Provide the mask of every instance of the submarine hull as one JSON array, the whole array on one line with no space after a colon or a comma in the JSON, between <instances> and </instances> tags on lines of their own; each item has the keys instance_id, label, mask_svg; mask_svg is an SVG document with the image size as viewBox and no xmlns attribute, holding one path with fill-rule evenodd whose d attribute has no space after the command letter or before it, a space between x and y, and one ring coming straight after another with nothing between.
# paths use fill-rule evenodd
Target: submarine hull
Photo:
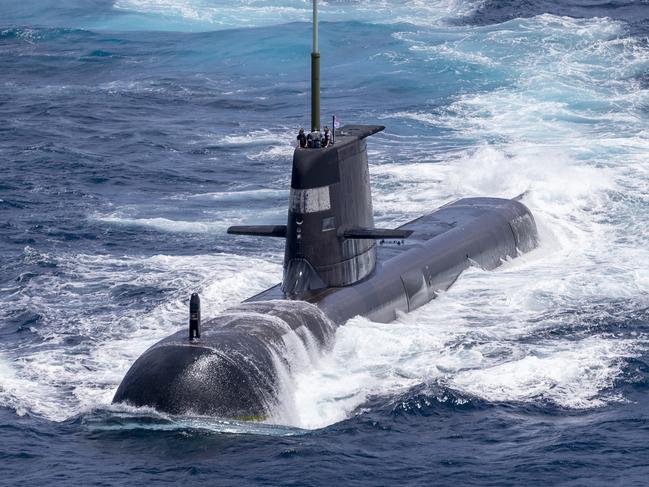
<instances>
[{"instance_id":1,"label":"submarine hull","mask_svg":"<svg viewBox=\"0 0 649 487\"><path fill-rule=\"evenodd\" d=\"M465 269L474 265L491 271L504 261L536 247L538 238L535 222L529 210L517 200L490 198L465 198L449 204L399 227L414 232L405 242L377 242L375 269L367 277L349 286L310 290L288 298L278 284L203 324L200 339L188 340L187 330L183 330L155 344L134 363L117 390L113 401L154 408L172 414L196 414L230 418L260 420L272 416L282 396L283 379L301 364L298 350L323 351L331 345L336 327L359 315L380 322L392 322L399 313L411 311L423 305L451 286Z\"/></svg>"}]
</instances>

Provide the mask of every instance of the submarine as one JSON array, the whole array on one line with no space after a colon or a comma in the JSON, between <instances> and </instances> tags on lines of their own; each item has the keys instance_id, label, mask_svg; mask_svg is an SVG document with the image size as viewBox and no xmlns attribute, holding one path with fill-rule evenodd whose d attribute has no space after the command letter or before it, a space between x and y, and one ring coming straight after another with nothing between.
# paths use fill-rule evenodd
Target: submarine
<instances>
[{"instance_id":1,"label":"submarine","mask_svg":"<svg viewBox=\"0 0 649 487\"><path fill-rule=\"evenodd\" d=\"M456 200L396 228L376 228L374 222L367 147L370 137L386 128L378 125L347 125L334 130L331 143L320 144L320 56L318 50L317 0L313 0L313 51L311 55L311 143L309 147L297 147L293 155L290 192L286 225L231 226L226 232L233 235L285 239L285 249L282 282L227 310L209 321L201 322L199 295L192 294L189 305L189 326L154 344L135 361L118 387L112 402L152 408L173 415L202 415L241 420L268 420L280 405L285 392L287 374L294 373L296 348L324 351L331 346L336 329L357 315L384 324L425 304L450 287L466 269L473 265L491 271L506 261L538 246L538 233L532 212L517 199L474 197Z\"/></svg>"}]
</instances>

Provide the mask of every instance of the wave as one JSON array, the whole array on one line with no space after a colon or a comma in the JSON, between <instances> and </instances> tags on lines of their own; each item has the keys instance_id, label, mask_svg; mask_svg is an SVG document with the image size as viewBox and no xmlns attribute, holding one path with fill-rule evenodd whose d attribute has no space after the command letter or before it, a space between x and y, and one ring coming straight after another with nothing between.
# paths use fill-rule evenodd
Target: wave
<instances>
[{"instance_id":1,"label":"wave","mask_svg":"<svg viewBox=\"0 0 649 487\"><path fill-rule=\"evenodd\" d=\"M130 436L134 430L141 431L194 431L211 434L228 434L264 436L301 436L309 431L278 425L222 419L210 417L171 416L160 413L154 410L143 408L135 408L123 405L114 405L109 408L103 409L97 409L84 413L77 418L71 418L70 421L79 421L85 429L97 433L124 433Z\"/></svg>"},{"instance_id":2,"label":"wave","mask_svg":"<svg viewBox=\"0 0 649 487\"><path fill-rule=\"evenodd\" d=\"M293 22L311 22L311 4L302 0L282 0L270 3L262 0L247 0L243 2L223 2L219 6L207 0L117 0L114 7L119 10L185 21L187 30L206 30L275 25ZM323 21L358 21L382 24L394 24L407 23L415 25L427 26L445 20L466 16L474 12L481 2L460 0L442 1L407 0L403 2L384 0L377 1L363 0L323 2L320 9L320 16Z\"/></svg>"},{"instance_id":3,"label":"wave","mask_svg":"<svg viewBox=\"0 0 649 487\"><path fill-rule=\"evenodd\" d=\"M642 42L626 35L623 24L609 19L583 20L544 15L490 27L461 27L462 36L441 35L437 30L399 33L396 37L414 48L411 55L419 63L439 63L441 59L455 59L459 67L478 62L501 80L495 89L468 93L430 111L401 109L384 114L399 134L407 134L413 121L419 134L443 127L442 137L458 140L453 151L438 152L436 136L418 138L415 145L407 138L375 139L373 151L383 155L371 173L376 188L375 207L382 221L401 222L457 197L479 195L513 197L524 192L523 202L535 213L541 236L540 248L490 273L472 269L435 301L387 326L356 317L338 331L334 349L317 370L307 371L296 378L295 394L303 406L293 424L317 428L346 418L374 396L396 396L424 383L439 382L459 394L489 402L545 403L572 409L599 407L622 399L619 382L629 362L643 354L649 336L635 327L613 334L601 327L574 335L612 306L619 321L633 320L638 307L646 306L649 298L645 268L649 258L646 232L639 229L647 222L647 178L640 162L648 147L649 126L642 114L649 99L649 92L639 87L635 75L647 68L649 51ZM547 309L573 309L578 302L581 312L547 316ZM389 164L387 155L399 150L401 164ZM573 329L565 334L545 331Z\"/></svg>"},{"instance_id":4,"label":"wave","mask_svg":"<svg viewBox=\"0 0 649 487\"><path fill-rule=\"evenodd\" d=\"M198 234L205 233L225 233L228 226L225 222L206 222L188 221L172 220L165 218L158 217L150 218L125 218L114 215L109 215L105 216L97 216L93 218L96 221L110 224L137 227L142 227L165 232Z\"/></svg>"},{"instance_id":5,"label":"wave","mask_svg":"<svg viewBox=\"0 0 649 487\"><path fill-rule=\"evenodd\" d=\"M22 259L28 262L56 262L52 272L36 274L23 283L20 290L2 298L0 317L5 321L25 309L42 317L39 323L20 328L15 333L30 333L31 339L16 349L9 339L0 348L0 405L13 409L19 414L31 414L57 421L67 420L77 415L108 405L127 369L147 347L185 325L189 295L193 292L199 292L205 304L202 311L205 319L280 281L281 265L259 258L222 254L183 256L158 255L147 257L76 254L43 254L27 247ZM123 295L126 288L132 293L130 297Z\"/></svg>"},{"instance_id":6,"label":"wave","mask_svg":"<svg viewBox=\"0 0 649 487\"><path fill-rule=\"evenodd\" d=\"M285 189L274 189L260 188L262 189L232 191L218 192L202 193L187 195L177 195L172 198L177 199L204 199L216 201L241 202L275 200L288 200L289 194L289 190Z\"/></svg>"},{"instance_id":7,"label":"wave","mask_svg":"<svg viewBox=\"0 0 649 487\"><path fill-rule=\"evenodd\" d=\"M381 409L388 410L392 416L430 416L438 414L442 411L464 411L482 409L489 407L488 402L465 393L460 393L442 384L434 383L432 384L423 384L415 387L400 395L385 400L377 406Z\"/></svg>"}]
</instances>

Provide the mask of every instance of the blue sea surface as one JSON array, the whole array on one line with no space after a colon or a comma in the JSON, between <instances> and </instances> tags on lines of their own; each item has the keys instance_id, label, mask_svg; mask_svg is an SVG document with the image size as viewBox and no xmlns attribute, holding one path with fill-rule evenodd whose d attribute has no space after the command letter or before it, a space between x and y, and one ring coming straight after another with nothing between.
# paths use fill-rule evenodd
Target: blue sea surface
<instances>
[{"instance_id":1,"label":"blue sea surface","mask_svg":"<svg viewBox=\"0 0 649 487\"><path fill-rule=\"evenodd\" d=\"M200 291L206 319L281 280L282 241L227 236L224 229L236 223L285 223L292 154L297 130L309 122L310 2L302 0L0 0L0 439L0 486L58 485L487 485L648 485L649 467L649 5L646 0L507 1L503 0L330 0L321 4L322 110L324 120L385 125L387 130L368 139L370 170L377 224L401 224L456 198L480 195L511 197L520 196L536 217L542 245L493 272L471 269L435 301L387 325L355 317L337 331L334 345L303 366L296 363L280 407L265 424L229 421L213 418L169 415L110 403L129 365L154 342L185 326L189 294Z\"/></svg>"}]
</instances>

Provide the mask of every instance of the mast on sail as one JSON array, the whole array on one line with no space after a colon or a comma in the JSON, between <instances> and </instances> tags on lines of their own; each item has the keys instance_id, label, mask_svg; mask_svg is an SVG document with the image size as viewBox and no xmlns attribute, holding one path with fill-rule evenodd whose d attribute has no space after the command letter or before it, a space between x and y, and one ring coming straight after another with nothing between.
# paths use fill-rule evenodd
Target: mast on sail
<instances>
[{"instance_id":1,"label":"mast on sail","mask_svg":"<svg viewBox=\"0 0 649 487\"><path fill-rule=\"evenodd\" d=\"M320 132L320 55L318 45L318 11L317 0L313 0L313 49L311 55L311 132Z\"/></svg>"}]
</instances>

